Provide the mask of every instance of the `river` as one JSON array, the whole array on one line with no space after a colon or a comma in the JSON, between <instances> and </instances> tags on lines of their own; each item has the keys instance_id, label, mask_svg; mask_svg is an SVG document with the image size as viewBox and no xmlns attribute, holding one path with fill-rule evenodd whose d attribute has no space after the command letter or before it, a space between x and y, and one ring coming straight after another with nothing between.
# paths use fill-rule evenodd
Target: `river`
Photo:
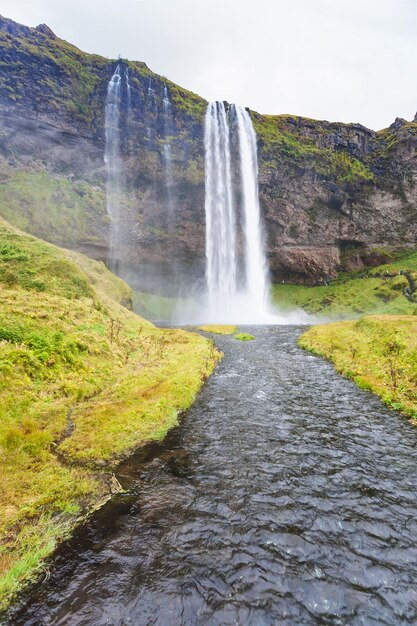
<instances>
[{"instance_id":1,"label":"river","mask_svg":"<svg viewBox=\"0 0 417 626\"><path fill-rule=\"evenodd\" d=\"M31 590L10 619L10 626L90 626L287 625L396 625L417 623L417 430L403 417L383 407L379 399L338 375L330 364L297 348L298 327L244 328L256 336L255 341L241 342L230 336L216 336L216 342L226 356L178 427L163 445L146 458L141 453L120 468L118 478L129 490L104 507L58 552L44 582Z\"/></svg>"}]
</instances>

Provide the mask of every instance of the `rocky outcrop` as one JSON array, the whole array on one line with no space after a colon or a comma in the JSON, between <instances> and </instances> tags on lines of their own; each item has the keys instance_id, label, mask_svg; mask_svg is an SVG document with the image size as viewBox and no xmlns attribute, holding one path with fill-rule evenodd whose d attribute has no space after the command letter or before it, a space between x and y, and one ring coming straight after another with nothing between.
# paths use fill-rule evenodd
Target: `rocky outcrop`
<instances>
[{"instance_id":1,"label":"rocky outcrop","mask_svg":"<svg viewBox=\"0 0 417 626\"><path fill-rule=\"evenodd\" d=\"M107 84L119 61L130 76L131 98L128 104L126 90L123 94L122 135L124 186L119 270L130 282L152 289L161 275L165 276L163 292L178 292L178 276L182 276L187 284L203 279L205 253L203 124L206 101L151 72L144 63L112 60L86 54L55 36L45 24L32 29L0 17L0 213L20 227L51 241L105 260L109 243L109 219L105 211L104 110ZM381 262L391 251L417 246L417 118L412 123L398 118L389 128L375 133L359 124L341 124L290 116L264 116L251 112L258 139L260 194L271 273L276 281L320 283L334 276L341 269L350 269ZM172 103L172 127L170 131L172 166L171 192L175 210L167 217L167 182L164 172L164 145L167 140L162 113L165 85ZM154 101L150 107L149 86L151 81Z\"/></svg>"}]
</instances>

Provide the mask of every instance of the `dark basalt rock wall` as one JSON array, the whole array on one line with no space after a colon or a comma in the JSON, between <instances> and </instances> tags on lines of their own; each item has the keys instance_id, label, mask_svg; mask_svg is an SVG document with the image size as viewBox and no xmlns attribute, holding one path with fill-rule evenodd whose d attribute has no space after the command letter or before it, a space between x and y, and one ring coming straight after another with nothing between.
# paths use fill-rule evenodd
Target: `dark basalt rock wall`
<instances>
[{"instance_id":1,"label":"dark basalt rock wall","mask_svg":"<svg viewBox=\"0 0 417 626\"><path fill-rule=\"evenodd\" d=\"M417 246L417 122L398 119L386 130L374 132L358 124L340 124L288 116L264 116L251 112L258 139L260 196L266 234L268 259L274 280L317 284L343 269L353 269L382 262L394 251ZM0 214L24 229L58 244L81 250L97 258L106 258L109 240L109 220L105 210L104 112L107 84L118 61L84 53L54 35L45 24L33 29L0 17ZM188 281L203 277L205 252L204 195L204 116L206 101L151 72L144 63L121 60L124 74L128 72L131 89L131 106L128 110L127 89L123 93L122 132L124 187L120 266L134 283L134 277L165 273L168 292L180 274ZM171 136L174 212L167 217L167 193L163 156L165 136L162 102L165 83L168 88L172 105ZM151 78L157 110L149 105L148 88Z\"/></svg>"}]
</instances>

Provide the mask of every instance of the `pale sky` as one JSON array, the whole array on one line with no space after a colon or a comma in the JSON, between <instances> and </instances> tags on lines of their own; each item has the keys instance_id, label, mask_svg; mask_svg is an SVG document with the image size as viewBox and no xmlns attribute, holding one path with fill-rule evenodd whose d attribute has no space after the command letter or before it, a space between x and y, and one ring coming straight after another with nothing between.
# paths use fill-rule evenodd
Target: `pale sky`
<instances>
[{"instance_id":1,"label":"pale sky","mask_svg":"<svg viewBox=\"0 0 417 626\"><path fill-rule=\"evenodd\" d=\"M119 56L143 61L154 71L209 100L219 99L237 103L263 113L288 113L332 121L359 122L375 130L387 126L397 117L412 119L417 109L417 0L112 0L0 0L0 14L27 25L48 24L57 35L86 51L112 58Z\"/></svg>"}]
</instances>

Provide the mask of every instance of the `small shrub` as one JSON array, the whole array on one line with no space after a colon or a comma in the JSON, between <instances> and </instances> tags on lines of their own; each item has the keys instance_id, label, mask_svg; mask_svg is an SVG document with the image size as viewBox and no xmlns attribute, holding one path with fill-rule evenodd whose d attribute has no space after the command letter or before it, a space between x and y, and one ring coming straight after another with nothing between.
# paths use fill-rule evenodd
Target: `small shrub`
<instances>
[{"instance_id":1,"label":"small shrub","mask_svg":"<svg viewBox=\"0 0 417 626\"><path fill-rule=\"evenodd\" d=\"M18 344L22 343L24 338L24 332L22 328L18 327L6 327L0 325L0 340L6 341L11 343Z\"/></svg>"},{"instance_id":2,"label":"small shrub","mask_svg":"<svg viewBox=\"0 0 417 626\"><path fill-rule=\"evenodd\" d=\"M388 302L398 296L397 295L397 294L391 290L388 286L382 285L376 289L375 292L375 296L379 299L383 300L384 302Z\"/></svg>"},{"instance_id":3,"label":"small shrub","mask_svg":"<svg viewBox=\"0 0 417 626\"><path fill-rule=\"evenodd\" d=\"M0 278L5 285L9 287L12 287L18 284L18 277L16 273L12 270L6 270L4 273L0 274Z\"/></svg>"},{"instance_id":4,"label":"small shrub","mask_svg":"<svg viewBox=\"0 0 417 626\"><path fill-rule=\"evenodd\" d=\"M23 439L23 435L21 431L17 428L11 426L4 434L1 441L2 445L7 452L12 452L21 446Z\"/></svg>"},{"instance_id":5,"label":"small shrub","mask_svg":"<svg viewBox=\"0 0 417 626\"><path fill-rule=\"evenodd\" d=\"M4 262L17 261L28 261L29 259L28 255L23 252L17 245L7 242L2 242L0 245L0 260Z\"/></svg>"}]
</instances>

